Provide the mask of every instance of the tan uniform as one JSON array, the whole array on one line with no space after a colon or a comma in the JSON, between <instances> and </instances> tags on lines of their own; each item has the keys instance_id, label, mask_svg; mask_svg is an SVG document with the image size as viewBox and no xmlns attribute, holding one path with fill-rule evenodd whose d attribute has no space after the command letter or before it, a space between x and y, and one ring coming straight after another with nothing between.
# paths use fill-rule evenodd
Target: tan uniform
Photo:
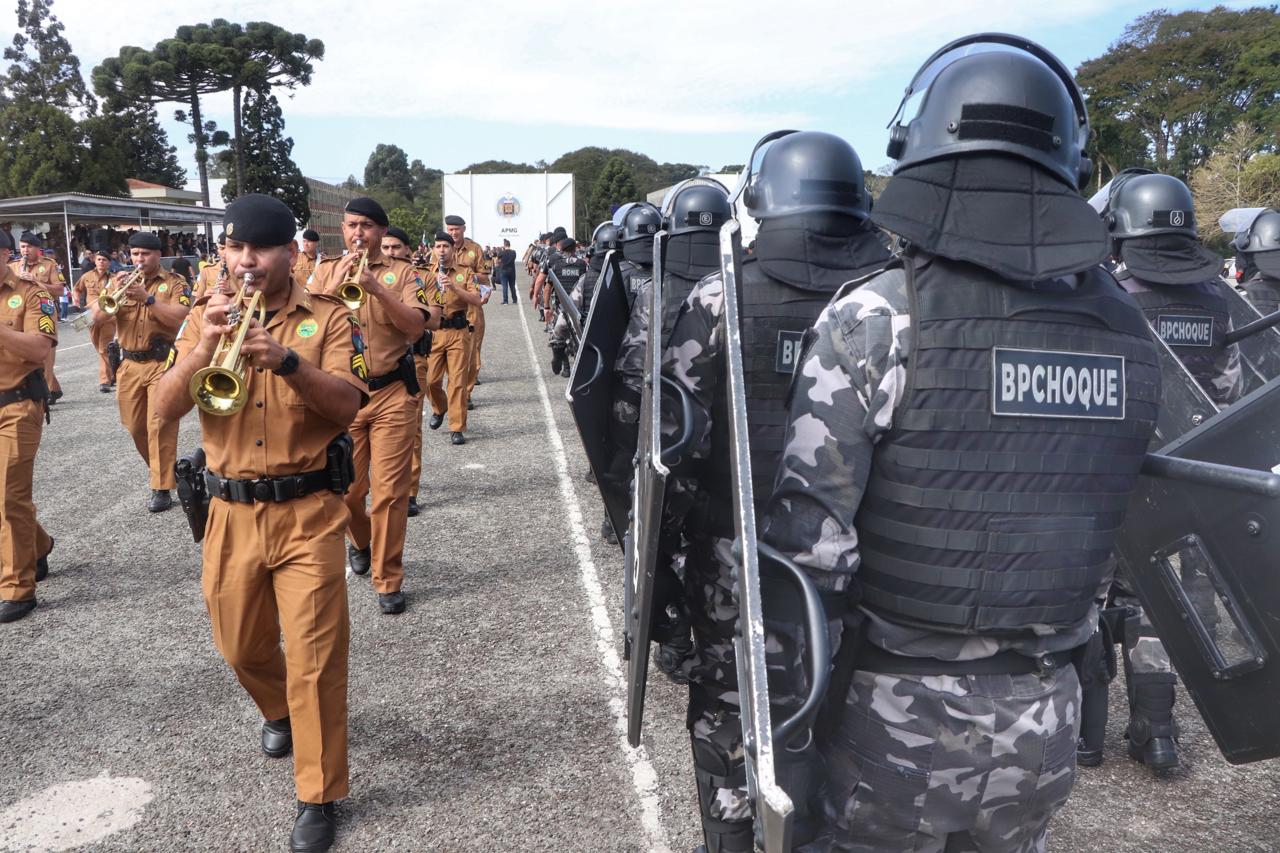
<instances>
[{"instance_id":1,"label":"tan uniform","mask_svg":"<svg viewBox=\"0 0 1280 853\"><path fill-rule=\"evenodd\" d=\"M154 406L153 390L164 372L168 354L162 345L173 342L177 330L161 324L148 306L126 302L116 313L117 335L124 357L117 374L117 398L122 423L129 432L139 453L150 468L150 487L154 490L167 490L176 487L174 471L179 425L177 421L167 423L161 420ZM160 302L191 306L191 290L181 275L162 270L144 282L147 292Z\"/></svg>"},{"instance_id":2,"label":"tan uniform","mask_svg":"<svg viewBox=\"0 0 1280 853\"><path fill-rule=\"evenodd\" d=\"M115 372L111 369L107 348L116 333L116 323L114 317L105 316L90 328L90 339L100 358L99 375L99 384L115 383ZM101 274L95 269L90 269L79 278L73 289L81 306L87 308L94 306L102 293L109 288L111 277L110 273Z\"/></svg>"},{"instance_id":3,"label":"tan uniform","mask_svg":"<svg viewBox=\"0 0 1280 853\"><path fill-rule=\"evenodd\" d=\"M428 376L429 356L414 355L416 377L421 391L415 398L414 412L411 419L415 428L412 452L410 496L416 500L420 492L422 465L423 424L425 405L429 387Z\"/></svg>"},{"instance_id":4,"label":"tan uniform","mask_svg":"<svg viewBox=\"0 0 1280 853\"><path fill-rule=\"evenodd\" d=\"M192 293L193 302L211 294L220 277L225 277L225 267L223 262L207 264L198 274Z\"/></svg>"},{"instance_id":5,"label":"tan uniform","mask_svg":"<svg viewBox=\"0 0 1280 853\"><path fill-rule=\"evenodd\" d=\"M300 251L297 256L292 272L295 280L305 287L315 269L317 262L316 257Z\"/></svg>"},{"instance_id":6,"label":"tan uniform","mask_svg":"<svg viewBox=\"0 0 1280 853\"><path fill-rule=\"evenodd\" d=\"M428 392L433 415L448 412L449 428L451 432L465 432L467 423L468 382L472 357L471 332L468 328L445 328L456 315L467 316L470 306L450 290L443 297L442 328L434 332L428 370ZM469 270L451 266L446 273L458 286L472 292L479 291ZM448 375L447 395L443 385L446 370Z\"/></svg>"},{"instance_id":7,"label":"tan uniform","mask_svg":"<svg viewBox=\"0 0 1280 853\"><path fill-rule=\"evenodd\" d=\"M34 599L36 591L36 560L51 550L52 540L38 522L32 496L34 465L44 422L44 404L36 400L22 400L0 407L0 475L3 479L0 495L0 599L14 601ZM0 322L16 331L41 334L57 343L54 299L47 290L19 279L5 267L0 267ZM0 393L21 386L28 375L43 368L43 363L25 361L0 346Z\"/></svg>"},{"instance_id":8,"label":"tan uniform","mask_svg":"<svg viewBox=\"0 0 1280 853\"><path fill-rule=\"evenodd\" d=\"M348 794L347 701L349 626L346 589L344 535L349 515L341 495L324 490L285 502L236 503L213 498L210 504L203 550L202 584L215 644L266 719L291 718L297 799L316 803L344 798ZM229 417L200 414L208 469L221 476L240 480L293 475L326 469L326 448L343 430L315 413L283 378L257 368L248 373L248 404ZM288 303L265 324L270 335L305 361L365 392L362 336L356 319L338 301L308 293L294 280ZM194 308L177 344L177 361L198 346L204 322L204 306Z\"/></svg>"},{"instance_id":9,"label":"tan uniform","mask_svg":"<svg viewBox=\"0 0 1280 853\"><path fill-rule=\"evenodd\" d=\"M65 290L65 277L54 262L46 257L28 266L26 272L33 276L33 282L50 294L55 303ZM62 391L54 370L56 348L50 350L43 366L47 382L51 391ZM25 261L11 261L9 267L16 273L21 274Z\"/></svg>"},{"instance_id":10,"label":"tan uniform","mask_svg":"<svg viewBox=\"0 0 1280 853\"><path fill-rule=\"evenodd\" d=\"M414 426L411 422L416 402L403 382L396 381L370 392L369 402L359 413L349 429L354 440L356 479L346 498L351 514L349 537L355 548L371 548L372 586L378 594L400 591L403 581L403 554L406 531ZM365 335L368 378L372 381L392 372L412 342L393 323L377 298L369 294L357 315ZM382 286L396 290L403 303L427 311L427 302L419 272L407 261L382 257L368 266ZM309 290L323 293L339 281L338 258L326 259L318 263ZM371 505L366 511L365 502L371 495Z\"/></svg>"},{"instance_id":11,"label":"tan uniform","mask_svg":"<svg viewBox=\"0 0 1280 853\"><path fill-rule=\"evenodd\" d=\"M477 243L464 236L462 247L456 247L453 264L473 278L473 284L491 286L491 263L484 255L483 248ZM469 356L469 368L465 383L467 400L469 401L481 366L480 352L484 336L485 320L484 305L468 306L468 318L473 328L473 334L468 338ZM437 262L433 259L433 270Z\"/></svg>"}]
</instances>

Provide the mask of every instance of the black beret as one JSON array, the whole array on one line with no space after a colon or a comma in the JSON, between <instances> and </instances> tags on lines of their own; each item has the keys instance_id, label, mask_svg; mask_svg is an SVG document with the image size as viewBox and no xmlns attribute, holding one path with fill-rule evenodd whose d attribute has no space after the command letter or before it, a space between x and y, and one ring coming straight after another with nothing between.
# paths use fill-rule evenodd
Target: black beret
<instances>
[{"instance_id":1,"label":"black beret","mask_svg":"<svg viewBox=\"0 0 1280 853\"><path fill-rule=\"evenodd\" d=\"M393 226L388 228L386 235L398 240L408 247L413 247L414 243L407 233L403 229Z\"/></svg>"},{"instance_id":2,"label":"black beret","mask_svg":"<svg viewBox=\"0 0 1280 853\"><path fill-rule=\"evenodd\" d=\"M220 231L216 240L217 245L221 246L225 245L226 237L225 231Z\"/></svg>"},{"instance_id":3,"label":"black beret","mask_svg":"<svg viewBox=\"0 0 1280 853\"><path fill-rule=\"evenodd\" d=\"M290 208L277 198L261 194L246 194L237 198L226 207L224 217L225 232L228 238L255 246L269 247L292 244L296 228L296 221Z\"/></svg>"},{"instance_id":4,"label":"black beret","mask_svg":"<svg viewBox=\"0 0 1280 853\"><path fill-rule=\"evenodd\" d=\"M162 251L162 245L160 239L156 234L149 232L135 232L130 236L128 244L130 248L137 248L154 251Z\"/></svg>"},{"instance_id":5,"label":"black beret","mask_svg":"<svg viewBox=\"0 0 1280 853\"><path fill-rule=\"evenodd\" d=\"M102 249L98 249L93 253L95 257L102 257L107 259L111 259L111 254L106 250Z\"/></svg>"},{"instance_id":6,"label":"black beret","mask_svg":"<svg viewBox=\"0 0 1280 853\"><path fill-rule=\"evenodd\" d=\"M563 252L569 252L576 248L577 244L575 239L570 237L566 237L558 242L558 249Z\"/></svg>"},{"instance_id":7,"label":"black beret","mask_svg":"<svg viewBox=\"0 0 1280 853\"><path fill-rule=\"evenodd\" d=\"M552 237L562 238L567 236L567 230L562 226L557 226L552 233Z\"/></svg>"},{"instance_id":8,"label":"black beret","mask_svg":"<svg viewBox=\"0 0 1280 853\"><path fill-rule=\"evenodd\" d=\"M23 231L18 242L26 243L33 246L39 247L43 247L44 243L43 236L37 233L28 231Z\"/></svg>"},{"instance_id":9,"label":"black beret","mask_svg":"<svg viewBox=\"0 0 1280 853\"><path fill-rule=\"evenodd\" d=\"M321 240L320 235L314 229L305 229L302 235L302 239L307 241L318 242Z\"/></svg>"},{"instance_id":10,"label":"black beret","mask_svg":"<svg viewBox=\"0 0 1280 853\"><path fill-rule=\"evenodd\" d=\"M435 233L434 241L445 241L452 245L454 244L453 238L445 230L440 230Z\"/></svg>"},{"instance_id":11,"label":"black beret","mask_svg":"<svg viewBox=\"0 0 1280 853\"><path fill-rule=\"evenodd\" d=\"M456 215L449 215L445 217L445 224L449 226L465 226L466 224L465 220L461 217Z\"/></svg>"},{"instance_id":12,"label":"black beret","mask_svg":"<svg viewBox=\"0 0 1280 853\"><path fill-rule=\"evenodd\" d=\"M385 227L390 223L382 206L375 200L365 197L361 197L350 200L344 208L345 212L367 217L376 224Z\"/></svg>"}]
</instances>

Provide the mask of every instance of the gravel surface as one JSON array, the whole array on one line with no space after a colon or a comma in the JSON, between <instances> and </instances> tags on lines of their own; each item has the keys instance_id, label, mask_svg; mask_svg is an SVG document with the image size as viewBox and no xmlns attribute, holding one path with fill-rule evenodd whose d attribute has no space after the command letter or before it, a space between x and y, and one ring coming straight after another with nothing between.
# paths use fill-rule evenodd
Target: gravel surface
<instances>
[{"instance_id":1,"label":"gravel surface","mask_svg":"<svg viewBox=\"0 0 1280 853\"><path fill-rule=\"evenodd\" d=\"M383 616L366 578L349 577L352 624L350 702L351 798L342 803L338 851L582 851L691 850L700 840L684 716L684 691L652 672L640 769L630 764L616 713L621 696L601 653L589 595L593 576L603 585L608 633L620 655L621 559L598 535L601 513L563 396L564 380L549 374L549 350L529 308L490 303L483 370L466 446L452 447L446 430L426 433L422 515L409 521L405 615ZM0 745L0 850L285 850L293 813L291 761L265 759L258 747L258 713L212 645L199 583L199 554L179 510L149 515L146 471L118 420L114 397L97 391L96 358L85 337L63 324L58 373L67 395L54 409L37 464L35 492L41 520L58 541L35 614L0 629ZM1270 762L1234 768L1223 761L1188 701L1180 703L1184 767L1160 780L1124 757L1122 687L1117 684L1106 764L1081 771L1073 800L1053 825L1052 851L1276 851L1278 775ZM522 323L527 322L567 457L569 482L579 502L594 567L585 574L576 551ZM656 773L658 836L645 824L644 792L648 767ZM196 445L199 429L194 416L183 423L179 452Z\"/></svg>"}]
</instances>

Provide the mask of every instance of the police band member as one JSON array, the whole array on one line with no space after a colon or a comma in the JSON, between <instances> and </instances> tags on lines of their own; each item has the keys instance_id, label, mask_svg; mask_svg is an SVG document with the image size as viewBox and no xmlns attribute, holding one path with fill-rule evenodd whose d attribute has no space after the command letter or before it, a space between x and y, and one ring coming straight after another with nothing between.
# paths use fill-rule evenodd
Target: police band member
<instances>
[{"instance_id":1,"label":"police band member","mask_svg":"<svg viewBox=\"0 0 1280 853\"><path fill-rule=\"evenodd\" d=\"M1254 307L1265 316L1280 310L1280 211L1268 209L1258 214L1247 228L1236 236L1232 245L1237 251L1242 268L1241 279L1241 288Z\"/></svg>"},{"instance_id":2,"label":"police band member","mask_svg":"<svg viewBox=\"0 0 1280 853\"><path fill-rule=\"evenodd\" d=\"M365 353L370 399L349 427L355 446L356 481L346 497L351 514L349 555L353 572L363 575L373 570L372 584L383 613L398 614L405 609L403 557L410 486L410 462L415 426L411 421L417 382L410 346L438 322L438 312L428 304L420 274L409 261L386 257L381 247L389 222L383 207L370 198L357 198L347 203L342 224L343 236L349 251L343 258L325 259L317 265L309 290L334 296L347 278L354 278L366 294L357 313L367 346ZM364 504L371 494L369 509Z\"/></svg>"},{"instance_id":3,"label":"police band member","mask_svg":"<svg viewBox=\"0 0 1280 853\"><path fill-rule=\"evenodd\" d=\"M444 230L436 233L433 249L433 268L428 272L433 277L442 309L439 331L433 333L428 372L428 395L432 413L427 425L433 430L437 430L448 416L452 445L464 445L468 417L467 392L471 355L469 309L480 304L482 296L473 276L455 262L453 238ZM446 374L448 382L447 394L444 386Z\"/></svg>"},{"instance_id":4,"label":"police band member","mask_svg":"<svg viewBox=\"0 0 1280 853\"><path fill-rule=\"evenodd\" d=\"M193 289L193 300L218 292L222 292L226 289L229 277L224 250L226 237L225 232L220 232L216 240L219 257L218 262L206 264L200 271Z\"/></svg>"},{"instance_id":5,"label":"police band member","mask_svg":"<svg viewBox=\"0 0 1280 853\"><path fill-rule=\"evenodd\" d=\"M36 584L48 575L48 557L54 542L37 520L33 496L34 465L47 412L48 389L42 369L57 342L54 301L50 292L35 282L19 278L9 267L0 265L0 364L0 448L5 486L0 505L0 623L15 622L36 608ZM13 246L8 232L0 229L0 249L6 256Z\"/></svg>"},{"instance_id":6,"label":"police band member","mask_svg":"<svg viewBox=\"0 0 1280 853\"><path fill-rule=\"evenodd\" d=\"M98 250L93 254L94 267L81 275L73 288L80 309L88 310L95 305L102 293L110 288L112 278L109 271L111 260L110 254L104 250ZM116 334L116 325L114 317L107 317L101 322L90 327L90 340L99 355L99 387L101 392L109 393L116 384L115 370L109 355L109 346Z\"/></svg>"},{"instance_id":7,"label":"police band member","mask_svg":"<svg viewBox=\"0 0 1280 853\"><path fill-rule=\"evenodd\" d=\"M468 308L468 319L474 331L468 340L471 348L466 386L467 409L473 409L472 393L478 381L478 374L481 367L481 350L485 329L484 307L492 296L491 272L492 265L479 244L465 236L466 222L461 216L451 215L445 217L445 230L451 237L454 245L453 264L470 276L481 296L480 302Z\"/></svg>"},{"instance_id":8,"label":"police band member","mask_svg":"<svg viewBox=\"0 0 1280 853\"><path fill-rule=\"evenodd\" d=\"M889 154L897 162L872 219L907 242L901 264L840 293L820 317L795 375L782 463L763 529L763 539L806 568L824 594L836 655L828 701L836 712L817 741L829 772L821 802L816 848L1043 850L1049 821L1068 798L1074 779L1081 689L1069 657L1095 630L1095 595L1110 579L1111 553L1159 413L1160 375L1156 349L1143 313L1100 266L1109 251L1103 224L1076 191L1089 176L1085 103L1067 68L1041 47L1015 37L984 35L952 42L932 57L907 91L935 70L914 117L893 123ZM791 673L785 694L801 696L798 655ZM1001 50L971 53L973 45L995 40Z\"/></svg>"},{"instance_id":9,"label":"police band member","mask_svg":"<svg viewBox=\"0 0 1280 853\"><path fill-rule=\"evenodd\" d=\"M149 468L151 495L148 506L150 512L164 512L172 506L171 490L176 484L174 469L179 428L178 421L163 421L156 407L155 389L163 375L177 332L191 307L191 291L183 276L165 271L161 265L161 244L158 236L149 232L137 232L130 237L129 244L134 270L118 272L111 285L117 288L129 283L115 317L122 360L117 372L117 399L122 423L133 438L136 449ZM91 306L93 327L108 322L112 317L94 302Z\"/></svg>"},{"instance_id":10,"label":"police band member","mask_svg":"<svg viewBox=\"0 0 1280 853\"><path fill-rule=\"evenodd\" d=\"M44 244L43 235L30 231L22 233L19 242L20 259L9 262L9 267L23 280L33 284L49 293L56 304L65 291L65 276L54 261L45 257L43 252ZM64 396L54 370L56 348L50 348L44 366L44 374L50 390L48 401L51 405Z\"/></svg>"},{"instance_id":11,"label":"police band member","mask_svg":"<svg viewBox=\"0 0 1280 853\"><path fill-rule=\"evenodd\" d=\"M719 269L718 229L732 215L724 189L691 182L672 191L663 225L669 231L663 299L667 311L663 373L687 391L694 406L695 437L688 457L671 470L664 530L684 533L684 603L693 631L693 653L680 667L690 684L688 720L706 850L752 851L753 824L747 793L733 643L736 618L733 500L729 422L722 323L723 287ZM782 448L786 390L799 353L800 338L843 283L882 268L890 259L875 229L867 225L869 205L860 159L848 143L830 133L808 132L785 135L766 150L745 192L746 213L760 222L755 253L744 262L739 287L752 467L760 509L770 493ZM668 540L663 547L669 553L682 545ZM648 316L632 314L647 330ZM645 303L646 282L636 304Z\"/></svg>"},{"instance_id":12,"label":"police band member","mask_svg":"<svg viewBox=\"0 0 1280 853\"><path fill-rule=\"evenodd\" d=\"M587 274L589 263L576 253L577 243L572 237L565 237L558 245L558 255L549 265L547 275L553 274L569 294L580 314L585 318L583 280ZM557 316L549 345L552 351L551 371L567 378L570 374L570 365L567 350L570 327L566 316L562 310Z\"/></svg>"},{"instance_id":13,"label":"police band member","mask_svg":"<svg viewBox=\"0 0 1280 853\"><path fill-rule=\"evenodd\" d=\"M200 413L210 499L203 545L203 587L215 644L264 717L260 741L265 755L280 758L294 751L297 815L290 842L294 851L323 851L331 847L335 832L334 801L348 796L347 707L349 624L343 543L350 513L340 494L349 473L349 444L336 443L366 400L365 346L359 322L336 298L306 291L290 272L295 260L293 215L284 203L264 195L245 195L228 205L225 215L227 264L236 286L249 274L265 305L265 324L252 317L242 350L247 359L247 403L229 416ZM202 299L184 325L174 361L158 387L159 415L175 424L194 404L187 386L197 370L210 364L221 338L235 330L228 319L228 296L220 294Z\"/></svg>"},{"instance_id":14,"label":"police band member","mask_svg":"<svg viewBox=\"0 0 1280 853\"><path fill-rule=\"evenodd\" d=\"M305 284L310 278L319 260L318 254L320 237L319 233L312 229L303 230L301 245L293 271L293 275L296 280Z\"/></svg>"},{"instance_id":15,"label":"police band member","mask_svg":"<svg viewBox=\"0 0 1280 853\"><path fill-rule=\"evenodd\" d=\"M407 513L408 517L416 517L419 513L417 499L420 489L422 461L423 416L428 384L428 357L433 336L431 331L427 331L412 347L416 378L419 388L411 418L414 429L414 437L411 462L411 482ZM393 226L388 228L382 242L383 253L393 259L413 261L412 239L403 229ZM439 291L432 287L426 287L429 301L438 301Z\"/></svg>"}]
</instances>

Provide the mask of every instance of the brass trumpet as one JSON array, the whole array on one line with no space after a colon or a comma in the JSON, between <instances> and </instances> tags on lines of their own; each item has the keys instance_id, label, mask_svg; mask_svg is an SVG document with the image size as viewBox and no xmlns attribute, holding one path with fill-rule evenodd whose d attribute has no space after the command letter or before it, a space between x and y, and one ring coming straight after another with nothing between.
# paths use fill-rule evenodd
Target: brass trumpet
<instances>
[{"instance_id":1,"label":"brass trumpet","mask_svg":"<svg viewBox=\"0 0 1280 853\"><path fill-rule=\"evenodd\" d=\"M139 265L125 280L118 288L102 293L98 298L97 303L99 310L108 315L115 315L121 307L132 303L125 299L125 293L135 283L140 283L145 276L142 269Z\"/></svg>"},{"instance_id":2,"label":"brass trumpet","mask_svg":"<svg viewBox=\"0 0 1280 853\"><path fill-rule=\"evenodd\" d=\"M248 398L248 364L241 352L252 319L256 316L260 324L266 324L266 312L261 291L256 289L249 294L254 278L253 274L246 274L233 302L228 306L227 324L234 327L233 331L224 335L219 342L209 366L199 369L190 380L189 391L197 407L205 413L222 416L234 414L244 406Z\"/></svg>"},{"instance_id":3,"label":"brass trumpet","mask_svg":"<svg viewBox=\"0 0 1280 853\"><path fill-rule=\"evenodd\" d=\"M338 287L336 293L337 297L352 311L358 310L365 304L366 294L359 282L368 265L368 248L360 248L362 241L356 241L357 249L360 253L359 260L352 267L346 278Z\"/></svg>"}]
</instances>

